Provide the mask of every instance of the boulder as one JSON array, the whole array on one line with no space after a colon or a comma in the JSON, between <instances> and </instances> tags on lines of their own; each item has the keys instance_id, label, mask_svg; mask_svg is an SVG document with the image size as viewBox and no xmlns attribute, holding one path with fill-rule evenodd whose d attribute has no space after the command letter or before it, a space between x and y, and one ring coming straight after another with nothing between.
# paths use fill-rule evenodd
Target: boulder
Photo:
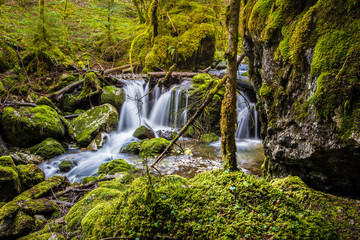
<instances>
[{"instance_id":1,"label":"boulder","mask_svg":"<svg viewBox=\"0 0 360 240\"><path fill-rule=\"evenodd\" d=\"M122 148L120 152L122 153L139 154L140 152L140 143L138 142L133 142L129 144L123 148Z\"/></svg>"},{"instance_id":2,"label":"boulder","mask_svg":"<svg viewBox=\"0 0 360 240\"><path fill-rule=\"evenodd\" d=\"M26 165L20 165L16 166L16 167L21 185L22 186L22 190L26 190L45 180L45 175L43 171L34 164L30 164Z\"/></svg>"},{"instance_id":3,"label":"boulder","mask_svg":"<svg viewBox=\"0 0 360 240\"><path fill-rule=\"evenodd\" d=\"M74 166L73 162L65 160L61 162L58 167L59 167L60 171L62 172L66 172L70 171L73 167Z\"/></svg>"},{"instance_id":4,"label":"boulder","mask_svg":"<svg viewBox=\"0 0 360 240\"><path fill-rule=\"evenodd\" d=\"M107 174L111 175L116 173L123 172L133 171L137 169L132 165L126 162L125 160L121 159L115 159L117 160L113 160L107 163L102 164L99 168L98 173L99 174Z\"/></svg>"},{"instance_id":5,"label":"boulder","mask_svg":"<svg viewBox=\"0 0 360 240\"><path fill-rule=\"evenodd\" d=\"M133 136L141 140L146 139L151 139L155 137L155 135L153 131L145 126L139 126L141 127L137 128L133 134Z\"/></svg>"},{"instance_id":6,"label":"boulder","mask_svg":"<svg viewBox=\"0 0 360 240\"><path fill-rule=\"evenodd\" d=\"M101 103L104 104L108 103L114 106L118 111L120 114L121 107L125 100L125 95L123 89L112 86L106 86L101 90L103 90L101 96Z\"/></svg>"},{"instance_id":7,"label":"boulder","mask_svg":"<svg viewBox=\"0 0 360 240\"><path fill-rule=\"evenodd\" d=\"M98 133L91 143L87 146L87 150L91 151L95 151L99 149L104 145L107 138L107 134L102 132L100 133Z\"/></svg>"},{"instance_id":8,"label":"boulder","mask_svg":"<svg viewBox=\"0 0 360 240\"><path fill-rule=\"evenodd\" d=\"M31 153L38 155L45 159L49 159L62 154L65 152L65 149L62 144L58 141L52 138L47 138L47 139L38 144L34 146L29 149Z\"/></svg>"},{"instance_id":9,"label":"boulder","mask_svg":"<svg viewBox=\"0 0 360 240\"><path fill-rule=\"evenodd\" d=\"M46 97L42 97L38 99L35 102L36 105L46 105L52 108L58 112L60 114L62 114L61 110L57 108L53 102L49 99Z\"/></svg>"},{"instance_id":10,"label":"boulder","mask_svg":"<svg viewBox=\"0 0 360 240\"><path fill-rule=\"evenodd\" d=\"M23 152L17 151L19 152L11 153L10 155L14 161L15 164L18 165L34 164L38 164L42 162L44 160L39 156L38 156L30 154Z\"/></svg>"},{"instance_id":11,"label":"boulder","mask_svg":"<svg viewBox=\"0 0 360 240\"><path fill-rule=\"evenodd\" d=\"M45 105L34 107L28 107L17 109L12 107L8 107L3 110L2 119L3 130L4 136L9 142L15 146L23 147L27 147L40 142L46 138L50 137L58 139L62 139L65 135L65 129L63 125L59 115L55 110L50 107Z\"/></svg>"},{"instance_id":12,"label":"boulder","mask_svg":"<svg viewBox=\"0 0 360 240\"><path fill-rule=\"evenodd\" d=\"M158 155L163 152L170 143L171 142L163 138L154 138L152 139L143 141L140 148L140 156L144 158L146 157L150 157Z\"/></svg>"},{"instance_id":13,"label":"boulder","mask_svg":"<svg viewBox=\"0 0 360 240\"><path fill-rule=\"evenodd\" d=\"M164 138L167 140L171 141L172 140L177 136L177 132L173 131L164 130L160 130L156 132L159 137Z\"/></svg>"},{"instance_id":14,"label":"boulder","mask_svg":"<svg viewBox=\"0 0 360 240\"><path fill-rule=\"evenodd\" d=\"M86 146L91 143L91 141L95 138L98 133L103 132L108 132L108 133L117 129L119 115L116 108L109 104L105 104L100 106L95 107L87 111L71 121L74 128L74 132L76 141L82 146Z\"/></svg>"},{"instance_id":15,"label":"boulder","mask_svg":"<svg viewBox=\"0 0 360 240\"><path fill-rule=\"evenodd\" d=\"M0 198L0 202L5 202L10 200L18 194L19 194L21 190L21 186L14 162L10 156L2 156L4 157L0 157L0 193L1 191Z\"/></svg>"}]
</instances>

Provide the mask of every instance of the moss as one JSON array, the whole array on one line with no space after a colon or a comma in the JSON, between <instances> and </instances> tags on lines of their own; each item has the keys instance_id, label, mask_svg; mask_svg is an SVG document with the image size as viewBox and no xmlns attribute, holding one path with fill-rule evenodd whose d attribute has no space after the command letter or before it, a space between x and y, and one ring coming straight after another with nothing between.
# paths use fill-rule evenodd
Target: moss
<instances>
[{"instance_id":1,"label":"moss","mask_svg":"<svg viewBox=\"0 0 360 240\"><path fill-rule=\"evenodd\" d=\"M62 113L55 105L51 100L46 97L42 97L38 99L35 102L36 105L46 105L52 108L58 112L59 114L63 114Z\"/></svg>"},{"instance_id":2,"label":"moss","mask_svg":"<svg viewBox=\"0 0 360 240\"><path fill-rule=\"evenodd\" d=\"M18 165L16 168L18 172L20 182L23 189L24 190L26 190L45 180L45 175L43 171L34 164L30 164L26 165Z\"/></svg>"},{"instance_id":3,"label":"moss","mask_svg":"<svg viewBox=\"0 0 360 240\"><path fill-rule=\"evenodd\" d=\"M3 73L10 69L15 68L18 63L18 59L17 54L14 49L13 49L1 39L0 44L0 73Z\"/></svg>"},{"instance_id":4,"label":"moss","mask_svg":"<svg viewBox=\"0 0 360 240\"><path fill-rule=\"evenodd\" d=\"M15 109L11 107L8 107L3 110L2 119L4 135L9 142L16 146L26 147L32 144L35 144L49 137L52 137L58 139L62 139L65 134L65 129L60 118L58 114L55 110L50 107L45 105L41 105L33 108L28 107L20 109Z\"/></svg>"},{"instance_id":5,"label":"moss","mask_svg":"<svg viewBox=\"0 0 360 240\"><path fill-rule=\"evenodd\" d=\"M206 143L214 142L219 140L219 137L214 133L208 133L204 135L201 138L202 141Z\"/></svg>"},{"instance_id":6,"label":"moss","mask_svg":"<svg viewBox=\"0 0 360 240\"><path fill-rule=\"evenodd\" d=\"M52 138L47 138L47 139L36 145L30 148L29 147L30 152L38 155L44 158L45 159L49 159L62 154L65 152L65 149L60 142Z\"/></svg>"},{"instance_id":7,"label":"moss","mask_svg":"<svg viewBox=\"0 0 360 240\"><path fill-rule=\"evenodd\" d=\"M136 142L133 142L129 144L121 149L121 153L122 153L139 154L140 152L140 143Z\"/></svg>"},{"instance_id":8,"label":"moss","mask_svg":"<svg viewBox=\"0 0 360 240\"><path fill-rule=\"evenodd\" d=\"M87 111L71 121L71 123L74 127L74 132L76 141L82 146L87 146L99 132L110 132L117 129L118 121L119 116L117 110L111 104L105 104L100 106L95 107ZM71 136L72 135L73 131L70 131Z\"/></svg>"},{"instance_id":9,"label":"moss","mask_svg":"<svg viewBox=\"0 0 360 240\"><path fill-rule=\"evenodd\" d=\"M336 239L343 235L349 238L357 238L358 232L349 230L351 222L356 224L359 220L358 211L359 207L355 200L348 200L309 189L299 178L293 177L275 180L271 183L239 172L225 172L213 171L200 174L189 180L176 176L166 176L162 178L153 178L151 187L147 177L137 178L130 184L115 193L104 194L106 190L97 189L90 193L80 202L75 205L66 217L67 221L72 228L78 228L80 224L87 239L95 239L111 237L124 237L149 239L159 235L182 239L234 239L238 238L261 239L271 237L275 239L305 239L309 238L320 239ZM337 208L347 212L328 210ZM98 198L103 192L103 200ZM112 181L105 184L111 185ZM327 207L323 207L324 202Z\"/></svg>"},{"instance_id":10,"label":"moss","mask_svg":"<svg viewBox=\"0 0 360 240\"><path fill-rule=\"evenodd\" d=\"M61 172L67 172L69 171L73 168L74 164L70 161L63 161L58 165L60 166L58 166Z\"/></svg>"},{"instance_id":11,"label":"moss","mask_svg":"<svg viewBox=\"0 0 360 240\"><path fill-rule=\"evenodd\" d=\"M140 151L140 156L144 158L158 155L164 151L166 147L170 144L170 141L167 140L163 138L154 138L152 139L143 141L141 144Z\"/></svg>"},{"instance_id":12,"label":"moss","mask_svg":"<svg viewBox=\"0 0 360 240\"><path fill-rule=\"evenodd\" d=\"M79 80L80 76L79 74L68 74L66 73L59 77L57 85L52 89L52 91L56 91L61 89Z\"/></svg>"},{"instance_id":13,"label":"moss","mask_svg":"<svg viewBox=\"0 0 360 240\"><path fill-rule=\"evenodd\" d=\"M59 100L61 101L57 104L57 108L58 107L65 112L67 112L72 113L82 105L83 99L79 99L79 98L71 94L64 94L64 96Z\"/></svg>"},{"instance_id":14,"label":"moss","mask_svg":"<svg viewBox=\"0 0 360 240\"><path fill-rule=\"evenodd\" d=\"M13 159L12 160L11 156L1 156L0 159L0 166L4 167L8 167L15 168L15 165Z\"/></svg>"},{"instance_id":15,"label":"moss","mask_svg":"<svg viewBox=\"0 0 360 240\"><path fill-rule=\"evenodd\" d=\"M265 27L267 18L275 1L273 0L260 0L255 3L255 4L252 9L248 24L249 30L255 34L259 37L260 37L262 31Z\"/></svg>"},{"instance_id":16,"label":"moss","mask_svg":"<svg viewBox=\"0 0 360 240\"><path fill-rule=\"evenodd\" d=\"M0 166L0 190L2 193L0 197L0 201L8 201L10 200L18 194L20 193L21 187L17 171L13 167L7 166Z\"/></svg>"},{"instance_id":17,"label":"moss","mask_svg":"<svg viewBox=\"0 0 360 240\"><path fill-rule=\"evenodd\" d=\"M141 140L149 138L150 139L155 137L155 135L153 131L145 126L141 126L137 128L133 134L133 136Z\"/></svg>"},{"instance_id":18,"label":"moss","mask_svg":"<svg viewBox=\"0 0 360 240\"><path fill-rule=\"evenodd\" d=\"M117 160L113 160L107 163L102 164L99 168L98 173L99 174L109 174L111 175L120 172L124 172L133 171L137 169L132 165L126 162L125 160L121 159L115 159Z\"/></svg>"},{"instance_id":19,"label":"moss","mask_svg":"<svg viewBox=\"0 0 360 240\"><path fill-rule=\"evenodd\" d=\"M119 88L111 86L105 86L101 95L101 103L104 104L108 103L116 107L117 111L120 113L122 105L123 104L125 100L125 96L123 90Z\"/></svg>"},{"instance_id":20,"label":"moss","mask_svg":"<svg viewBox=\"0 0 360 240\"><path fill-rule=\"evenodd\" d=\"M100 83L97 76L94 72L87 72L84 78L84 83L81 94L80 93L79 98L90 97L94 93L101 89Z\"/></svg>"}]
</instances>

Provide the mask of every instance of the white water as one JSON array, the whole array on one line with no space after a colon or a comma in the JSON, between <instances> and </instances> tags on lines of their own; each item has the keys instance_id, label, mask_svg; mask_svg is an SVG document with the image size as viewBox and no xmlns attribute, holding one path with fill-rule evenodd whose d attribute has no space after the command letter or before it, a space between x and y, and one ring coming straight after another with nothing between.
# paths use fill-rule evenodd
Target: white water
<instances>
[{"instance_id":1,"label":"white water","mask_svg":"<svg viewBox=\"0 0 360 240\"><path fill-rule=\"evenodd\" d=\"M142 125L146 125L150 127L154 130L176 130L171 125L181 127L177 118L178 114L182 116L182 123L187 117L187 99L185 100L186 106L182 106L181 92L188 87L189 82L185 82L178 86L173 87L169 90L162 90L156 86L156 87L150 96L147 95L149 88L148 84L141 80L131 80L129 81L122 81L125 83L124 90L126 98L121 110L119 120L118 130L107 135L107 140L103 147L95 152L87 151L80 151L72 149L67 153L46 162L41 163L39 166L45 173L47 177L58 174L67 176L71 182L80 181L83 177L90 176L96 173L100 165L113 159L124 158L129 162L137 165L136 158L129 158L129 155L120 153L121 148L132 142L137 141L132 135L136 128ZM58 165L64 160L71 160L76 166L66 173L59 173ZM181 113L176 112L185 108ZM153 104L150 103L150 97L152 100Z\"/></svg>"}]
</instances>

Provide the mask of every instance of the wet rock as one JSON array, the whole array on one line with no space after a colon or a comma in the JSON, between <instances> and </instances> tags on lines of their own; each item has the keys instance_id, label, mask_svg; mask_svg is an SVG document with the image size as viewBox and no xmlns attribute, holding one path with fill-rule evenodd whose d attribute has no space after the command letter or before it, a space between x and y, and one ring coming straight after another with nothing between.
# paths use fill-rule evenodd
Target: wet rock
<instances>
[{"instance_id":1,"label":"wet rock","mask_svg":"<svg viewBox=\"0 0 360 240\"><path fill-rule=\"evenodd\" d=\"M143 141L141 144L140 151L140 156L143 157L149 157L158 155L163 152L170 143L171 142L163 138L154 138L152 139Z\"/></svg>"},{"instance_id":2,"label":"wet rock","mask_svg":"<svg viewBox=\"0 0 360 240\"><path fill-rule=\"evenodd\" d=\"M4 157L0 157L0 193L1 191L0 198L0 202L5 202L10 200L14 197L19 193L20 193L21 187L18 174L16 170L15 164L10 156L2 156Z\"/></svg>"},{"instance_id":3,"label":"wet rock","mask_svg":"<svg viewBox=\"0 0 360 240\"><path fill-rule=\"evenodd\" d=\"M3 140L1 136L0 137L0 155L8 155L8 149L6 144ZM0 125L1 127L1 122Z\"/></svg>"},{"instance_id":4,"label":"wet rock","mask_svg":"<svg viewBox=\"0 0 360 240\"><path fill-rule=\"evenodd\" d=\"M95 138L98 133L103 132L108 132L108 133L117 129L118 121L119 116L117 110L111 104L105 104L100 106L95 107L87 111L71 121L74 128L74 132L76 141L82 146L86 146L91 143L91 141Z\"/></svg>"},{"instance_id":5,"label":"wet rock","mask_svg":"<svg viewBox=\"0 0 360 240\"><path fill-rule=\"evenodd\" d=\"M158 136L165 139L170 141L174 139L177 135L177 132L173 131L164 130L160 130L156 132Z\"/></svg>"},{"instance_id":6,"label":"wet rock","mask_svg":"<svg viewBox=\"0 0 360 240\"><path fill-rule=\"evenodd\" d=\"M59 167L60 171L62 172L66 172L70 171L73 167L74 166L73 162L65 160L61 162L58 167Z\"/></svg>"},{"instance_id":7,"label":"wet rock","mask_svg":"<svg viewBox=\"0 0 360 240\"><path fill-rule=\"evenodd\" d=\"M38 164L42 162L43 160L40 156L36 156L28 153L22 152L14 152L16 153L11 153L10 155L14 161L15 164L18 165L34 164Z\"/></svg>"},{"instance_id":8,"label":"wet rock","mask_svg":"<svg viewBox=\"0 0 360 240\"><path fill-rule=\"evenodd\" d=\"M120 114L121 107L125 100L125 97L123 89L112 86L106 86L101 90L103 91L101 95L101 103L104 104L108 103L114 106Z\"/></svg>"},{"instance_id":9,"label":"wet rock","mask_svg":"<svg viewBox=\"0 0 360 240\"><path fill-rule=\"evenodd\" d=\"M201 138L202 141L206 143L214 142L219 140L219 137L214 133L208 133L204 135Z\"/></svg>"},{"instance_id":10,"label":"wet rock","mask_svg":"<svg viewBox=\"0 0 360 240\"><path fill-rule=\"evenodd\" d=\"M2 116L2 121L4 136L10 143L16 146L23 147L27 147L40 142L48 137L52 137L58 139L62 139L65 135L65 129L60 118L58 113L50 107L45 105L41 105L33 108L32 107L28 107L17 109L10 107L4 108Z\"/></svg>"},{"instance_id":11,"label":"wet rock","mask_svg":"<svg viewBox=\"0 0 360 240\"><path fill-rule=\"evenodd\" d=\"M128 144L128 145L123 148L122 148L120 152L122 153L139 154L140 152L140 143L136 142L135 142Z\"/></svg>"},{"instance_id":12,"label":"wet rock","mask_svg":"<svg viewBox=\"0 0 360 240\"><path fill-rule=\"evenodd\" d=\"M47 139L36 145L30 148L29 147L30 152L40 156L45 159L49 159L62 154L65 152L65 149L60 142L52 138L47 138Z\"/></svg>"},{"instance_id":13,"label":"wet rock","mask_svg":"<svg viewBox=\"0 0 360 240\"><path fill-rule=\"evenodd\" d=\"M26 190L45 180L45 175L43 171L34 164L30 164L26 165L20 165L16 166L16 167L21 185L22 186L22 190Z\"/></svg>"},{"instance_id":14,"label":"wet rock","mask_svg":"<svg viewBox=\"0 0 360 240\"><path fill-rule=\"evenodd\" d=\"M155 137L155 135L153 131L145 126L139 126L141 127L137 128L133 134L133 136L141 140L146 139L150 139Z\"/></svg>"},{"instance_id":15,"label":"wet rock","mask_svg":"<svg viewBox=\"0 0 360 240\"><path fill-rule=\"evenodd\" d=\"M221 61L223 62L218 63L215 68L218 70L226 69L227 67L227 62L225 61Z\"/></svg>"},{"instance_id":16,"label":"wet rock","mask_svg":"<svg viewBox=\"0 0 360 240\"><path fill-rule=\"evenodd\" d=\"M91 143L87 146L87 150L91 151L95 151L103 147L103 145L104 145L107 138L107 134L102 132L100 133L98 133Z\"/></svg>"},{"instance_id":17,"label":"wet rock","mask_svg":"<svg viewBox=\"0 0 360 240\"><path fill-rule=\"evenodd\" d=\"M132 165L126 162L125 160L121 159L117 159L115 160L110 161L112 162L105 163L100 166L98 172L98 174L109 174L109 175L121 172L124 172L133 171L137 169Z\"/></svg>"},{"instance_id":18,"label":"wet rock","mask_svg":"<svg viewBox=\"0 0 360 240\"><path fill-rule=\"evenodd\" d=\"M62 111L70 113L72 113L77 109L84 105L87 105L83 102L85 102L85 100L78 97L72 94L64 94L61 98L59 102L58 104L57 102L57 107L59 107Z\"/></svg>"}]
</instances>

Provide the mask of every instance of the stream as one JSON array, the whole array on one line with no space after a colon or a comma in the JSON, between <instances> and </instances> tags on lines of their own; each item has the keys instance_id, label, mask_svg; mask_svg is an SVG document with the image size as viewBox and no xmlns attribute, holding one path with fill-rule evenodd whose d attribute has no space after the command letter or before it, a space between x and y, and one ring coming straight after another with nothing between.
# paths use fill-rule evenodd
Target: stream
<instances>
[{"instance_id":1,"label":"stream","mask_svg":"<svg viewBox=\"0 0 360 240\"><path fill-rule=\"evenodd\" d=\"M190 81L185 81L168 89L162 89L157 86L149 95L149 84L142 80L127 80L117 79L124 84L124 90L126 98L121 110L119 119L118 130L106 135L106 141L103 147L96 151L87 151L71 148L64 154L37 165L45 172L46 178L55 175L65 175L72 182L81 182L82 178L96 174L100 165L115 159L123 159L141 169L144 165L137 155L120 153L121 148L139 139L132 136L138 126L144 125L153 129L155 133L159 131L179 131L188 119L187 109L189 102L189 93ZM262 143L258 136L259 126L255 104L248 99L249 105L245 102L246 94L238 94L237 111L238 127L236 131L236 137L238 166L246 173L258 175L262 174L260 169L264 159ZM177 142L181 147L191 149L187 155L174 155L167 157L158 165L158 169L165 174L177 174L186 177L191 177L199 172L222 167L220 148L220 141L207 144L188 138L182 138ZM69 172L63 173L59 172L58 165L64 160L72 161L75 165Z\"/></svg>"}]
</instances>

